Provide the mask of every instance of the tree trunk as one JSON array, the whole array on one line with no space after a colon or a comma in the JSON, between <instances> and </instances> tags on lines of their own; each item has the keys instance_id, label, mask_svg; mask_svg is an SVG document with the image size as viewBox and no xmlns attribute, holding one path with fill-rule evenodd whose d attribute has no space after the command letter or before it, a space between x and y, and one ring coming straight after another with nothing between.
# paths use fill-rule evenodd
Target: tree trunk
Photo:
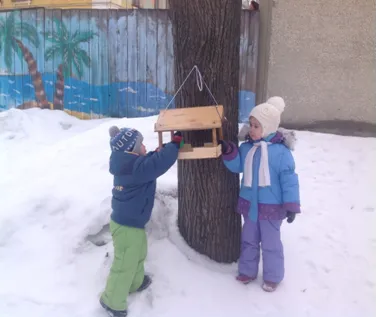
<instances>
[{"instance_id":1,"label":"tree trunk","mask_svg":"<svg viewBox=\"0 0 377 318\"><path fill-rule=\"evenodd\" d=\"M237 142L238 124L238 108L241 0L170 0L170 12L173 28L175 67L175 87L178 89L193 66L197 65L202 74L203 78L219 103L223 105L228 122L224 126L224 139ZM239 259L241 224L240 216L236 213L236 208L239 191L239 176L226 170L222 160L218 159L182 160L178 162L178 224L181 235L192 248L218 262L230 263ZM201 93L196 86L195 74L193 74L178 95L175 102L176 107L186 107L214 105L214 102L204 87ZM211 131L184 133L185 142L195 145L203 146L203 142L211 142Z\"/></svg>"},{"instance_id":2,"label":"tree trunk","mask_svg":"<svg viewBox=\"0 0 377 318\"><path fill-rule=\"evenodd\" d=\"M63 110L64 108L64 83L63 66L61 63L58 67L57 72L57 76L55 86L54 98L53 103L55 111L56 110Z\"/></svg>"},{"instance_id":3,"label":"tree trunk","mask_svg":"<svg viewBox=\"0 0 377 318\"><path fill-rule=\"evenodd\" d=\"M45 92L41 74L38 72L37 68L37 64L32 54L26 46L19 40L14 38L14 39L21 50L23 54L24 59L28 66L28 69L31 76L34 87L37 102L39 107L43 109L46 108L50 108Z\"/></svg>"}]
</instances>

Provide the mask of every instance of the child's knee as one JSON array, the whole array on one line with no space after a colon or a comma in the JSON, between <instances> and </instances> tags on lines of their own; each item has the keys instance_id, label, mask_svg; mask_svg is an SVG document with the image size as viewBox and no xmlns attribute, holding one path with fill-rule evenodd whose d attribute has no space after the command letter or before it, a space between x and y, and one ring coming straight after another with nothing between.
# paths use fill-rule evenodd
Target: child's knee
<instances>
[{"instance_id":1,"label":"child's knee","mask_svg":"<svg viewBox=\"0 0 377 318\"><path fill-rule=\"evenodd\" d=\"M257 222L253 222L250 220L246 220L242 230L242 243L245 244L259 247L260 239L260 234L259 227Z\"/></svg>"}]
</instances>

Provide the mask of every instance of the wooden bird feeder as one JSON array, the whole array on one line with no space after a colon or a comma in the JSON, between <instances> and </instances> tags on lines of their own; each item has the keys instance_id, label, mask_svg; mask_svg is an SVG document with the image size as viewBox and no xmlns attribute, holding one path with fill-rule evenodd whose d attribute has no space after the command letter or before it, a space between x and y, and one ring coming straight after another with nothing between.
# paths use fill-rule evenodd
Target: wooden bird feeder
<instances>
[{"instance_id":1,"label":"wooden bird feeder","mask_svg":"<svg viewBox=\"0 0 377 318\"><path fill-rule=\"evenodd\" d=\"M161 110L155 126L155 132L158 132L159 140L159 146L161 147L163 143L163 132L171 132L171 137L177 131L212 130L212 142L204 144L204 147L194 147L190 144L185 143L179 152L178 159L195 159L218 158L221 154L221 145L218 145L218 138L223 140L222 123L224 116L223 108L222 104L217 106L192 107L188 108L180 108L165 110Z\"/></svg>"}]
</instances>

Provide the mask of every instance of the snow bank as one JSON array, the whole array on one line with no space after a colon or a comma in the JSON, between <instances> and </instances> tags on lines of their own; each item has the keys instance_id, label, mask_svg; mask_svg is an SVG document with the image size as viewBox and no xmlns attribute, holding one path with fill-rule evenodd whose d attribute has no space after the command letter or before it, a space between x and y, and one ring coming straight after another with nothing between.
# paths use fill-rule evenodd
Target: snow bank
<instances>
[{"instance_id":1,"label":"snow bank","mask_svg":"<svg viewBox=\"0 0 377 318\"><path fill-rule=\"evenodd\" d=\"M148 291L130 297L130 315L135 316L300 316L324 315L329 316L375 315L375 139L344 137L297 131L298 143L294 153L300 177L303 211L293 224L282 226L286 260L286 278L275 294L266 294L260 289L261 279L248 286L241 286L234 279L237 264L225 265L217 264L191 250L181 238L176 227L177 209L176 189L177 179L176 166L158 180L158 190L154 212L148 227L149 251L145 269L153 274L154 283ZM134 127L143 132L147 148L152 151L157 145L157 136L153 131L154 117L134 119L106 119L81 121L62 112L36 109L23 111L12 109L0 114L0 187L1 201L0 226L0 314L11 316L96 316L104 314L98 303L98 297L103 289L112 258L111 238L105 226L109 221L112 179L108 171L109 148L108 128L112 125Z\"/></svg>"}]
</instances>

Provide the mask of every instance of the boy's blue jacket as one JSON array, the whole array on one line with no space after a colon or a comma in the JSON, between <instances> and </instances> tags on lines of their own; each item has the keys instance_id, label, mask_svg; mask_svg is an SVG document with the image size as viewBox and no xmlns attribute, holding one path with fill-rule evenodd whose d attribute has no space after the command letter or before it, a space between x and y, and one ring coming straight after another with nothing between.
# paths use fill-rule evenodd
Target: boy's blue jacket
<instances>
[{"instance_id":1,"label":"boy's blue jacket","mask_svg":"<svg viewBox=\"0 0 377 318\"><path fill-rule=\"evenodd\" d=\"M155 193L156 189L156 179L163 174L177 161L179 146L173 143L168 143L158 152L151 152L144 156L129 152L112 151L110 158L110 173L114 175L114 186L112 192L112 220L119 224L139 228L144 228L147 222L149 221L154 204Z\"/></svg>"},{"instance_id":2,"label":"boy's blue jacket","mask_svg":"<svg viewBox=\"0 0 377 318\"><path fill-rule=\"evenodd\" d=\"M248 187L244 185L244 179L242 176L240 194L238 203L237 212L249 218L253 221L262 220L283 220L286 216L286 212L300 213L300 205L299 182L298 177L295 171L295 162L290 150L287 146L289 144L281 133L277 132L276 134L271 135L267 141L271 143L268 147L268 161L270 173L271 186L263 187L258 186L258 174L261 157L261 153L260 146L257 150L253 162L253 177L252 186ZM246 156L253 146L253 141L243 142L239 148L232 143L231 152L222 156L225 166L231 171L235 173L243 173Z\"/></svg>"}]
</instances>

